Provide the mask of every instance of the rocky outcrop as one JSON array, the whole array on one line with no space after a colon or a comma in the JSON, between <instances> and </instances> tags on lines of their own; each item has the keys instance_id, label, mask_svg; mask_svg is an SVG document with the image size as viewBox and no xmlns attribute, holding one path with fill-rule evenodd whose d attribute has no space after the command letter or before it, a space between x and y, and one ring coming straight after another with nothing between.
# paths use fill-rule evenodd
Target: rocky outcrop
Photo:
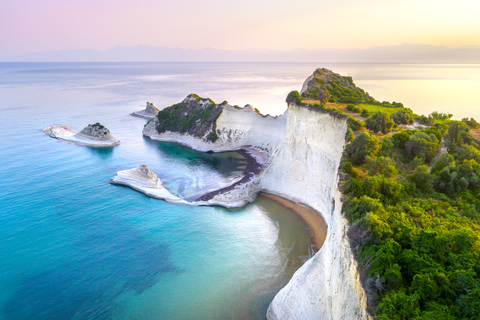
<instances>
[{"instance_id":1,"label":"rocky outcrop","mask_svg":"<svg viewBox=\"0 0 480 320\"><path fill-rule=\"evenodd\" d=\"M108 129L99 123L98 122L94 124L89 124L88 126L81 130L79 134L81 134L90 138L106 140L113 140L114 138Z\"/></svg>"},{"instance_id":2,"label":"rocky outcrop","mask_svg":"<svg viewBox=\"0 0 480 320\"><path fill-rule=\"evenodd\" d=\"M141 192L148 196L174 203L187 203L187 202L175 196L165 189L160 179L152 172L149 169L146 165L142 164L136 168L128 170L118 171L115 177L113 177L109 182L113 184L124 185Z\"/></svg>"},{"instance_id":3,"label":"rocky outcrop","mask_svg":"<svg viewBox=\"0 0 480 320\"><path fill-rule=\"evenodd\" d=\"M159 111L152 103L148 102L146 102L146 108L143 110L133 112L131 115L136 116L147 119L153 119L157 115Z\"/></svg>"},{"instance_id":4,"label":"rocky outcrop","mask_svg":"<svg viewBox=\"0 0 480 320\"><path fill-rule=\"evenodd\" d=\"M265 169L258 178L229 191L215 196L209 203L234 203L244 199L252 199L260 190L307 205L322 214L328 228L327 237L321 249L296 272L290 281L276 296L269 307L267 316L270 320L279 319L364 319L371 318L366 310L366 296L359 279L356 262L347 237L348 224L341 212L341 195L337 188L338 169L345 144L345 136L347 129L347 119L329 114L326 110L289 103L286 114L275 118L261 115L251 107L239 108L225 104L215 122L217 139L213 141L200 137L177 131L157 131L159 119L154 119L145 126L143 134L157 140L179 142L198 150L209 151L229 150L247 147L258 151L264 160ZM315 74L306 81L302 92L307 92L319 83ZM328 80L335 84L338 79L330 75L329 70L321 70L324 74L328 74ZM338 81L350 83L352 79L345 77Z\"/></svg>"},{"instance_id":5,"label":"rocky outcrop","mask_svg":"<svg viewBox=\"0 0 480 320\"><path fill-rule=\"evenodd\" d=\"M67 126L61 125L51 125L43 128L44 133L53 138L55 138L61 141L78 145L96 148L112 147L120 144L120 141L112 136L109 130L98 122L94 124L90 124L79 133L76 133L70 130Z\"/></svg>"}]
</instances>

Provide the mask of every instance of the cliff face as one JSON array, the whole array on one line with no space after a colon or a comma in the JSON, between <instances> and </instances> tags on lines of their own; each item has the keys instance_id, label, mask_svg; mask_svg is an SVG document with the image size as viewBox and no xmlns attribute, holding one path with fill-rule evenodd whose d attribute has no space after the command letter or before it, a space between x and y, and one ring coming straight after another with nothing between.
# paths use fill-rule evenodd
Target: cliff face
<instances>
[{"instance_id":1,"label":"cliff face","mask_svg":"<svg viewBox=\"0 0 480 320\"><path fill-rule=\"evenodd\" d=\"M301 203L307 204L321 213L328 227L327 239L321 249L296 272L288 284L279 292L270 305L267 315L269 319L368 319L365 294L357 275L357 267L346 233L348 229L347 222L342 216L340 194L337 189L337 172L345 143L344 135L347 129L346 120L335 118L329 115L290 104L287 111L287 122L285 139L270 167L266 170L261 179L262 189L270 193L281 195Z\"/></svg>"},{"instance_id":2,"label":"cliff face","mask_svg":"<svg viewBox=\"0 0 480 320\"><path fill-rule=\"evenodd\" d=\"M321 110L314 110L290 102L286 114L275 118L261 116L250 107L240 108L224 105L221 113L216 121L216 132L218 137L214 142L178 132L168 132L158 133L155 129L156 124L154 120L145 126L144 134L158 140L179 142L200 150L228 150L244 147L250 147L262 153L267 168L260 177L236 189L215 197L211 203L233 203L254 197L259 191L266 191L307 205L321 213L328 227L328 233L323 247L296 272L288 284L279 292L270 305L267 316L270 319L368 319L369 315L366 311L366 298L358 276L357 267L346 233L348 229L347 222L342 216L340 194L337 187L337 179L338 169L345 144L345 136L347 129L347 120L340 117L334 117Z\"/></svg>"},{"instance_id":3,"label":"cliff face","mask_svg":"<svg viewBox=\"0 0 480 320\"><path fill-rule=\"evenodd\" d=\"M189 146L194 149L204 151L218 151L229 150L244 147L254 147L269 154L281 144L284 138L286 125L286 115L275 117L267 116L263 116L257 113L252 107L247 105L243 108L234 107L227 104L220 104L221 111L216 120L215 124L217 137L214 142L198 135L192 135L187 132L173 131L167 131L159 133L157 130L159 120L156 118L145 125L143 134L156 140L167 141L175 141ZM211 130L206 133L210 134Z\"/></svg>"}]
</instances>

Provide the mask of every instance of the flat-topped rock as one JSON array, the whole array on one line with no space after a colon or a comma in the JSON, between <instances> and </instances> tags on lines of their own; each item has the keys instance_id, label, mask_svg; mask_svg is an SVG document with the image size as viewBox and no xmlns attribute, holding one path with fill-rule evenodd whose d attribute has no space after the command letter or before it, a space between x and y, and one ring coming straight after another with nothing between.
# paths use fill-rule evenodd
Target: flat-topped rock
<instances>
[{"instance_id":1,"label":"flat-topped rock","mask_svg":"<svg viewBox=\"0 0 480 320\"><path fill-rule=\"evenodd\" d=\"M67 126L61 125L51 125L43 128L43 132L49 136L57 139L61 141L78 145L97 148L108 147L112 147L120 144L119 140L113 137L109 130L98 122L94 124L90 124L79 133L76 133L70 130Z\"/></svg>"},{"instance_id":2,"label":"flat-topped rock","mask_svg":"<svg viewBox=\"0 0 480 320\"><path fill-rule=\"evenodd\" d=\"M113 177L109 182L113 184L124 185L143 193L148 196L155 198L164 200L171 203L186 203L188 202L177 197L164 188L162 181L152 172L149 169L146 165L142 164L136 168L120 171L118 171L115 177Z\"/></svg>"},{"instance_id":3,"label":"flat-topped rock","mask_svg":"<svg viewBox=\"0 0 480 320\"><path fill-rule=\"evenodd\" d=\"M141 117L147 119L153 119L157 115L159 111L152 103L148 102L146 102L146 108L143 110L133 112L131 115Z\"/></svg>"}]
</instances>

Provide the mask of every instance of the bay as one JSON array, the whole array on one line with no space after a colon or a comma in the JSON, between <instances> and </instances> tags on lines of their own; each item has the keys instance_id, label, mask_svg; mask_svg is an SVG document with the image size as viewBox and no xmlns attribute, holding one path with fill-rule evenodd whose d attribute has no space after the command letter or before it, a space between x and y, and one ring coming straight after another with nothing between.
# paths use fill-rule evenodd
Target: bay
<instances>
[{"instance_id":1,"label":"bay","mask_svg":"<svg viewBox=\"0 0 480 320\"><path fill-rule=\"evenodd\" d=\"M177 103L190 93L243 106L248 103L266 113L274 115L284 113L287 92L300 89L304 80L315 68L325 67L341 74L353 76L355 83L379 100L400 101L421 115L436 111L454 113L454 118L473 117L480 121L479 95L480 65L268 63L0 63L0 184L0 319L263 319L269 303L275 294L310 255L310 240L304 224L289 211L270 200L261 198L241 209L231 210L215 207L178 206L149 198L126 187L109 185L108 180L118 171L146 164L160 177L171 191L187 198L235 179L242 171L245 162L234 153L212 156L199 153L177 145L151 141L140 134L146 120L130 116L131 112L143 109L147 100L161 108ZM105 125L122 143L117 148L98 150L66 144L45 136L40 129L51 124L66 124L75 132L96 121Z\"/></svg>"}]
</instances>

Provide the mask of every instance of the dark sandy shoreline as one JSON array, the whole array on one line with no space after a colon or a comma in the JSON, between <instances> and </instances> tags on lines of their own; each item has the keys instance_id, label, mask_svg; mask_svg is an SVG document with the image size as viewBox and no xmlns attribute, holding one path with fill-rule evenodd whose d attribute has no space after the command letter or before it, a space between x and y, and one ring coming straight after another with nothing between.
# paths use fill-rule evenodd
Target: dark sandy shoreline
<instances>
[{"instance_id":1,"label":"dark sandy shoreline","mask_svg":"<svg viewBox=\"0 0 480 320\"><path fill-rule=\"evenodd\" d=\"M259 192L258 196L268 198L291 210L304 221L310 233L310 236L314 253L316 253L322 247L326 237L328 228L320 213L309 207L287 199L283 197L263 192ZM212 199L217 195L227 192L234 189L238 186L246 183L258 176L265 169L250 152L253 152L243 148L234 151L242 155L246 159L247 165L244 171L244 177L232 185L204 194L195 201L207 201Z\"/></svg>"},{"instance_id":2,"label":"dark sandy shoreline","mask_svg":"<svg viewBox=\"0 0 480 320\"><path fill-rule=\"evenodd\" d=\"M294 202L282 197L264 192L260 192L259 195L260 196L271 199L275 201L281 205L291 210L301 218L305 223L310 233L312 245L314 253L318 252L323 245L327 235L328 228L325 222L319 213L318 213L313 209L298 203Z\"/></svg>"},{"instance_id":3,"label":"dark sandy shoreline","mask_svg":"<svg viewBox=\"0 0 480 320\"><path fill-rule=\"evenodd\" d=\"M211 192L207 193L203 195L194 201L207 201L213 199L217 195L222 194L229 191L234 189L238 186L244 184L248 182L255 177L259 175L263 168L263 166L259 163L257 161L254 156L252 156L249 150L245 149L240 149L236 150L232 150L240 154L245 158L247 163L246 167L244 171L244 176L242 179L231 185Z\"/></svg>"}]
</instances>

